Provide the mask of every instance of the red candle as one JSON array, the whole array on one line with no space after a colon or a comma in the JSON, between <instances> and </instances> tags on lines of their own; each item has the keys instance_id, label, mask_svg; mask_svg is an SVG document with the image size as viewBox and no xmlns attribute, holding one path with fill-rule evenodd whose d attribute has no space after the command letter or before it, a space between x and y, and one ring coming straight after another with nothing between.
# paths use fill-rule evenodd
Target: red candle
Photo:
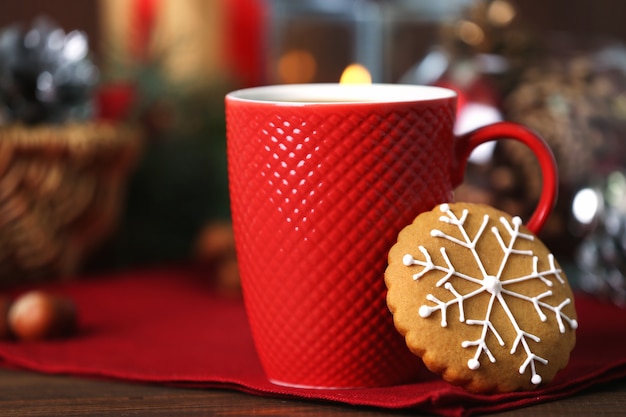
<instances>
[{"instance_id":1,"label":"red candle","mask_svg":"<svg viewBox=\"0 0 626 417\"><path fill-rule=\"evenodd\" d=\"M131 50L134 56L141 60L147 59L149 46L156 18L159 0L135 0L132 6L131 13L131 31L132 37Z\"/></svg>"},{"instance_id":2,"label":"red candle","mask_svg":"<svg viewBox=\"0 0 626 417\"><path fill-rule=\"evenodd\" d=\"M265 12L262 2L258 0L225 0L223 4L225 15L225 43L224 47L226 64L236 75L237 81L244 86L253 86L260 85L263 80L263 54L264 24Z\"/></svg>"}]
</instances>

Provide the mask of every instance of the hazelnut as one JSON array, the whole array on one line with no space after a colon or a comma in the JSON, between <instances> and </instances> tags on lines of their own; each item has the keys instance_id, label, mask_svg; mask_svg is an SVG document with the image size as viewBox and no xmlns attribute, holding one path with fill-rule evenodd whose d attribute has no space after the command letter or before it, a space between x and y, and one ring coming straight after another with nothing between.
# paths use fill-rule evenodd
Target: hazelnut
<instances>
[{"instance_id":1,"label":"hazelnut","mask_svg":"<svg viewBox=\"0 0 626 417\"><path fill-rule=\"evenodd\" d=\"M29 341L68 336L76 329L76 308L73 302L66 298L59 297L40 291L31 291L17 298L8 310L8 324L14 335L20 340Z\"/></svg>"}]
</instances>

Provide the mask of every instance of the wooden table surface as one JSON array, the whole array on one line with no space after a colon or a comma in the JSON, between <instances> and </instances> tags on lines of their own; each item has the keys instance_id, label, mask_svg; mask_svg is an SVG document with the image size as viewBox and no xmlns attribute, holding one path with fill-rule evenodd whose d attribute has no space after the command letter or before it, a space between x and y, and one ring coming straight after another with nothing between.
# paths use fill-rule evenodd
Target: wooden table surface
<instances>
[{"instance_id":1,"label":"wooden table surface","mask_svg":"<svg viewBox=\"0 0 626 417\"><path fill-rule=\"evenodd\" d=\"M98 380L65 376L44 375L31 372L0 369L0 416L161 416L250 416L254 415L269 416L351 416L358 417L421 415L413 411L389 411L319 402L265 398L234 391L211 389L194 389L138 384L132 384L108 380ZM583 392L573 397L516 410L492 415L513 417L530 416L626 416L626 379Z\"/></svg>"}]
</instances>

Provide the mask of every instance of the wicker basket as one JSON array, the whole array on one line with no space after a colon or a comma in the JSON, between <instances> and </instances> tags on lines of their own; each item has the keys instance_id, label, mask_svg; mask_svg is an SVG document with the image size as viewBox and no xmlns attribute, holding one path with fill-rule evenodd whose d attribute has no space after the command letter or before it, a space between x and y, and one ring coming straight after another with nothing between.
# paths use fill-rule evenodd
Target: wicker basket
<instances>
[{"instance_id":1,"label":"wicker basket","mask_svg":"<svg viewBox=\"0 0 626 417\"><path fill-rule=\"evenodd\" d=\"M114 228L122 201L126 177L140 150L140 137L134 129L99 123L28 127L19 125L0 127L0 287L30 281L71 276L76 273L86 254L103 240Z\"/></svg>"}]
</instances>

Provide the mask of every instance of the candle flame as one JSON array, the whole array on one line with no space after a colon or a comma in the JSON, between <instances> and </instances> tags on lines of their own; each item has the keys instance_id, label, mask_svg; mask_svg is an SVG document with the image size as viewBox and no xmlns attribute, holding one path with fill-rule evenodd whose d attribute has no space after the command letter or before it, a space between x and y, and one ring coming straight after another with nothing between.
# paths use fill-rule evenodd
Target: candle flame
<instances>
[{"instance_id":1,"label":"candle flame","mask_svg":"<svg viewBox=\"0 0 626 417\"><path fill-rule=\"evenodd\" d=\"M343 72L340 79L340 84L371 84L372 80L371 76L368 70L363 65L355 63L348 66Z\"/></svg>"}]
</instances>

